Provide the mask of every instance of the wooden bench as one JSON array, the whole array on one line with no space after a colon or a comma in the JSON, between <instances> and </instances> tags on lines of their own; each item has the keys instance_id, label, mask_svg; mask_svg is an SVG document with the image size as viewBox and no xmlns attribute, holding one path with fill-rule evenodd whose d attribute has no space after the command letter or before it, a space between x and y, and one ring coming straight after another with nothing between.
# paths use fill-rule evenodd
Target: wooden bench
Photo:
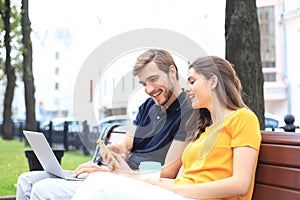
<instances>
[{"instance_id":1,"label":"wooden bench","mask_svg":"<svg viewBox=\"0 0 300 200\"><path fill-rule=\"evenodd\" d=\"M300 200L300 133L276 132L268 132L262 131L262 141L256 174L255 186L252 200Z\"/></svg>"}]
</instances>

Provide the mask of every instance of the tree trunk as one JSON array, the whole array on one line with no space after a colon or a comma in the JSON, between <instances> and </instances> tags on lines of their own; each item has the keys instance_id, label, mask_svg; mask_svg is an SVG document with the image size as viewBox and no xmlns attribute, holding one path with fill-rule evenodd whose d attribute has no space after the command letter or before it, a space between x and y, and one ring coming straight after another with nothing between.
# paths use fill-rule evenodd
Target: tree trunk
<instances>
[{"instance_id":1,"label":"tree trunk","mask_svg":"<svg viewBox=\"0 0 300 200\"><path fill-rule=\"evenodd\" d=\"M256 4L256 0L226 0L226 7L225 29L226 47L226 59L233 64L242 84L245 94L244 99L246 103L257 115L260 121L261 129L264 129L264 113L263 76L262 69L260 51L260 35Z\"/></svg>"},{"instance_id":2,"label":"tree trunk","mask_svg":"<svg viewBox=\"0 0 300 200\"><path fill-rule=\"evenodd\" d=\"M30 37L31 29L30 25L31 23L28 14L28 0L22 0L22 20L21 18L22 34L23 36L22 41L24 48L25 49L23 53L23 77L25 93L26 118L26 124L25 128L28 130L32 130L36 131L37 129L37 125L35 111L35 100L34 95L35 91L33 74L32 69L32 46Z\"/></svg>"},{"instance_id":3,"label":"tree trunk","mask_svg":"<svg viewBox=\"0 0 300 200\"><path fill-rule=\"evenodd\" d=\"M3 139L13 139L12 136L12 119L11 121L12 113L12 104L14 93L15 86L16 82L16 78L15 71L11 64L11 57L10 55L11 51L11 47L10 43L11 39L10 34L11 30L10 19L10 15L11 11L10 6L10 0L5 0L5 11L3 17L5 33L4 41L5 45L6 52L5 65L5 72L7 79L4 101L3 123L2 129L3 135Z\"/></svg>"}]
</instances>

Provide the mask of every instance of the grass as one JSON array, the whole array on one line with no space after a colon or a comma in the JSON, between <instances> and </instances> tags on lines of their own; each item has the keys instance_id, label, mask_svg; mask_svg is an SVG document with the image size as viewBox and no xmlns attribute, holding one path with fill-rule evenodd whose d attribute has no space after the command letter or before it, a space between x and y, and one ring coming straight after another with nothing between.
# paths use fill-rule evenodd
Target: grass
<instances>
[{"instance_id":1,"label":"grass","mask_svg":"<svg viewBox=\"0 0 300 200\"><path fill-rule=\"evenodd\" d=\"M23 149L31 149L25 145L25 143L21 141L11 140L7 141L0 138L0 183L1 181L0 188L0 196L15 195L16 193L16 189L15 185L18 177L21 173L29 171L28 162ZM82 154L69 151L71 152L65 152L62 158L61 163L63 168L69 170L73 170L80 164L91 160L93 156L86 156Z\"/></svg>"}]
</instances>

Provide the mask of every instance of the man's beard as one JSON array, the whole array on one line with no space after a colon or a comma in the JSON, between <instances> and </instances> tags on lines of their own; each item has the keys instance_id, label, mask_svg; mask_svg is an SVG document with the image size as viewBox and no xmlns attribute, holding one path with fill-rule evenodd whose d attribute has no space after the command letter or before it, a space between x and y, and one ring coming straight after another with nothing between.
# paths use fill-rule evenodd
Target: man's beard
<instances>
[{"instance_id":1,"label":"man's beard","mask_svg":"<svg viewBox=\"0 0 300 200\"><path fill-rule=\"evenodd\" d=\"M162 104L161 102L160 106L166 106L164 105L168 102L172 95L174 90L174 88L172 84L170 84L170 90L169 88L168 92L166 96L165 95L166 99Z\"/></svg>"}]
</instances>

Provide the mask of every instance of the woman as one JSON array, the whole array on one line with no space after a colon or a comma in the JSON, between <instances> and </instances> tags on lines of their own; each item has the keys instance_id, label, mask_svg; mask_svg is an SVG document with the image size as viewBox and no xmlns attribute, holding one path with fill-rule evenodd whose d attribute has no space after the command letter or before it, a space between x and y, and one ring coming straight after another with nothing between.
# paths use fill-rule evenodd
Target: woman
<instances>
[{"instance_id":1,"label":"woman","mask_svg":"<svg viewBox=\"0 0 300 200\"><path fill-rule=\"evenodd\" d=\"M189 143L186 147L182 157L182 166L176 179L162 179L158 181L148 179L145 181L153 185L142 183L136 180L130 180L130 184L124 183L124 176L122 180L123 189L118 192L116 181L118 176L114 175L104 180L110 181L115 190L107 189L109 184L105 187L101 186L101 194L95 195L100 188L94 190L95 199L105 199L103 191L110 191L108 193L113 196L120 195L125 199L129 198L144 199L167 197L182 199L186 198L199 199L228 199L232 200L236 199L251 200L254 186L254 179L261 139L259 123L255 114L243 102L241 93L242 89L241 84L231 64L227 61L221 58L213 56L199 57L189 66L188 77L189 88L187 92L191 102L194 112L186 126L189 134L187 139ZM138 197L133 187L138 187L137 191L142 194ZM91 178L91 181L87 180L87 184L94 182L98 178ZM79 197L83 189L77 193ZM163 191L161 188L168 189Z\"/></svg>"}]
</instances>

